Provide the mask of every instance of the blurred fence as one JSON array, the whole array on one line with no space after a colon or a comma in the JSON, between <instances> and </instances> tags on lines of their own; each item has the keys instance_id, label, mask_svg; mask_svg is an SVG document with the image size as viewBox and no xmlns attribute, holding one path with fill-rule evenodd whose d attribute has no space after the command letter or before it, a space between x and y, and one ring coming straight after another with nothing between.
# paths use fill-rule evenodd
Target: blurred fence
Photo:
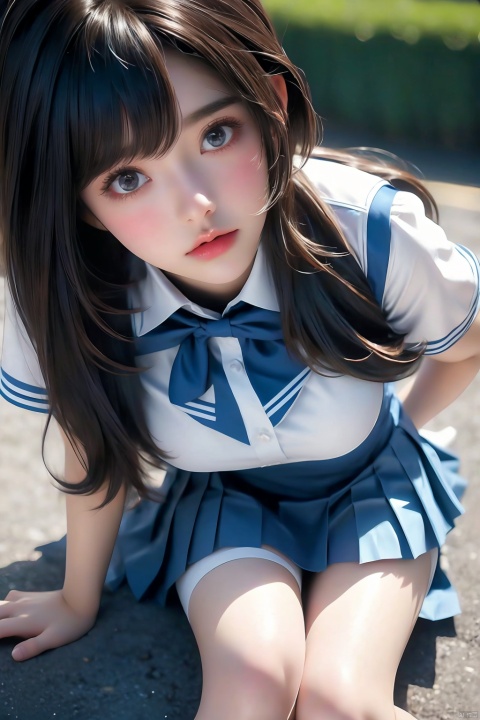
<instances>
[{"instance_id":1,"label":"blurred fence","mask_svg":"<svg viewBox=\"0 0 480 720\"><path fill-rule=\"evenodd\" d=\"M265 0L265 5L274 21L287 53L307 73L316 110L324 117L345 126L365 127L387 138L407 139L454 148L480 148L480 5L475 2L452 0L323 0Z\"/></svg>"}]
</instances>

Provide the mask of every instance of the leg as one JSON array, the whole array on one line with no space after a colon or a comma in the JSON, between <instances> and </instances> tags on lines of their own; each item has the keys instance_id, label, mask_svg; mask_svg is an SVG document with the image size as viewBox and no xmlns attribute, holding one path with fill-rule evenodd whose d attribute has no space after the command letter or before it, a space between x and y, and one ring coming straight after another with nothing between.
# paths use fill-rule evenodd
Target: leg
<instances>
[{"instance_id":1,"label":"leg","mask_svg":"<svg viewBox=\"0 0 480 720\"><path fill-rule=\"evenodd\" d=\"M306 615L307 640L305 669L298 698L296 720L407 720L413 716L393 706L393 688L398 665L428 589L432 564L432 553L427 553L414 560L388 560L363 564L343 563L333 565L314 579L310 590Z\"/></svg>"},{"instance_id":2,"label":"leg","mask_svg":"<svg viewBox=\"0 0 480 720\"><path fill-rule=\"evenodd\" d=\"M305 653L305 637L304 620L298 584L288 570L274 562L257 558L246 558L231 561L216 567L201 579L193 591L188 608L189 619L199 647L203 674L202 698L196 720L287 720L293 708L302 676Z\"/></svg>"}]
</instances>

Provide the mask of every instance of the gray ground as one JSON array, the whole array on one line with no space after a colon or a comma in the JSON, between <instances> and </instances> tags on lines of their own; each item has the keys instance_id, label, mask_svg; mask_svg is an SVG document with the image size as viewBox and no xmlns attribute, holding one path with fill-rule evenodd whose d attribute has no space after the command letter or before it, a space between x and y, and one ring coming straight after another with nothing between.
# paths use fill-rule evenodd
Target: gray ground
<instances>
[{"instance_id":1,"label":"gray ground","mask_svg":"<svg viewBox=\"0 0 480 720\"><path fill-rule=\"evenodd\" d=\"M15 664L10 657L13 641L0 641L0 720L72 720L151 720L188 720L194 717L200 690L200 669L195 643L180 608L163 609L147 604L137 604L125 589L114 595L105 594L98 623L86 637L75 643L23 664ZM463 614L451 621L438 623L418 622L397 676L396 700L419 719L450 720L454 718L480 718L480 634L479 592L480 568L478 520L480 513L480 378L436 423L440 427L451 423L460 431L454 447L461 453L463 474L471 480L465 500L467 511L450 537L443 558L462 598ZM11 588L41 590L60 586L63 561L61 555L44 558L33 548L64 534L63 497L53 487L40 459L41 417L0 402L0 598ZM479 223L480 215L480 190L445 184L432 186L443 208L442 221L451 237L480 253ZM463 157L464 175L448 156L422 156L422 166L429 178L480 185L480 176L474 174L479 158ZM59 452L56 438L49 443L49 462L54 465ZM411 153L413 162L422 154ZM0 304L0 327L3 308Z\"/></svg>"}]
</instances>

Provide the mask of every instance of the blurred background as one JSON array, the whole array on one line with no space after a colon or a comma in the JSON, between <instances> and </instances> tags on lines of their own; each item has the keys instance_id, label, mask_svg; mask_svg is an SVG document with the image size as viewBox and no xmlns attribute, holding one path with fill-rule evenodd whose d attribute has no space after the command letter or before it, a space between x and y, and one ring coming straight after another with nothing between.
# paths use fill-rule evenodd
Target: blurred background
<instances>
[{"instance_id":1,"label":"blurred background","mask_svg":"<svg viewBox=\"0 0 480 720\"><path fill-rule=\"evenodd\" d=\"M429 179L480 185L480 4L474 0L297 0L264 0L287 53L305 71L311 87L314 106L324 122L324 145L338 147L365 145L385 148L418 165Z\"/></svg>"}]
</instances>

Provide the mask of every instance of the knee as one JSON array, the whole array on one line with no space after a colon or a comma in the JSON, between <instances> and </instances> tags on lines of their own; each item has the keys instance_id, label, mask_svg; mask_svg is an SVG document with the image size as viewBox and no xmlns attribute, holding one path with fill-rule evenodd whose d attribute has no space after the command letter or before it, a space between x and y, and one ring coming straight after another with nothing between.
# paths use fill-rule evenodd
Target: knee
<instances>
[{"instance_id":1,"label":"knee","mask_svg":"<svg viewBox=\"0 0 480 720\"><path fill-rule=\"evenodd\" d=\"M299 693L296 712L296 720L384 720L390 717L394 717L394 709L393 700L389 700L380 696L374 688L366 688L357 683L345 680L326 683L319 682L315 683L302 682Z\"/></svg>"},{"instance_id":2,"label":"knee","mask_svg":"<svg viewBox=\"0 0 480 720\"><path fill-rule=\"evenodd\" d=\"M242 720L287 720L295 702L298 692L298 684L293 683L291 678L283 677L278 673L252 668L244 668L240 676L238 684L240 696L237 700L238 711L232 714L232 717Z\"/></svg>"},{"instance_id":3,"label":"knee","mask_svg":"<svg viewBox=\"0 0 480 720\"><path fill-rule=\"evenodd\" d=\"M205 710L205 718L219 717L224 718L235 718L235 720L288 720L296 699L301 676L302 668L281 667L273 657L270 665L257 662L253 663L240 662L229 668L225 668L217 675L214 688L204 682L200 711ZM210 697L215 704L215 714L207 710ZM203 718L202 711L198 717Z\"/></svg>"}]
</instances>

